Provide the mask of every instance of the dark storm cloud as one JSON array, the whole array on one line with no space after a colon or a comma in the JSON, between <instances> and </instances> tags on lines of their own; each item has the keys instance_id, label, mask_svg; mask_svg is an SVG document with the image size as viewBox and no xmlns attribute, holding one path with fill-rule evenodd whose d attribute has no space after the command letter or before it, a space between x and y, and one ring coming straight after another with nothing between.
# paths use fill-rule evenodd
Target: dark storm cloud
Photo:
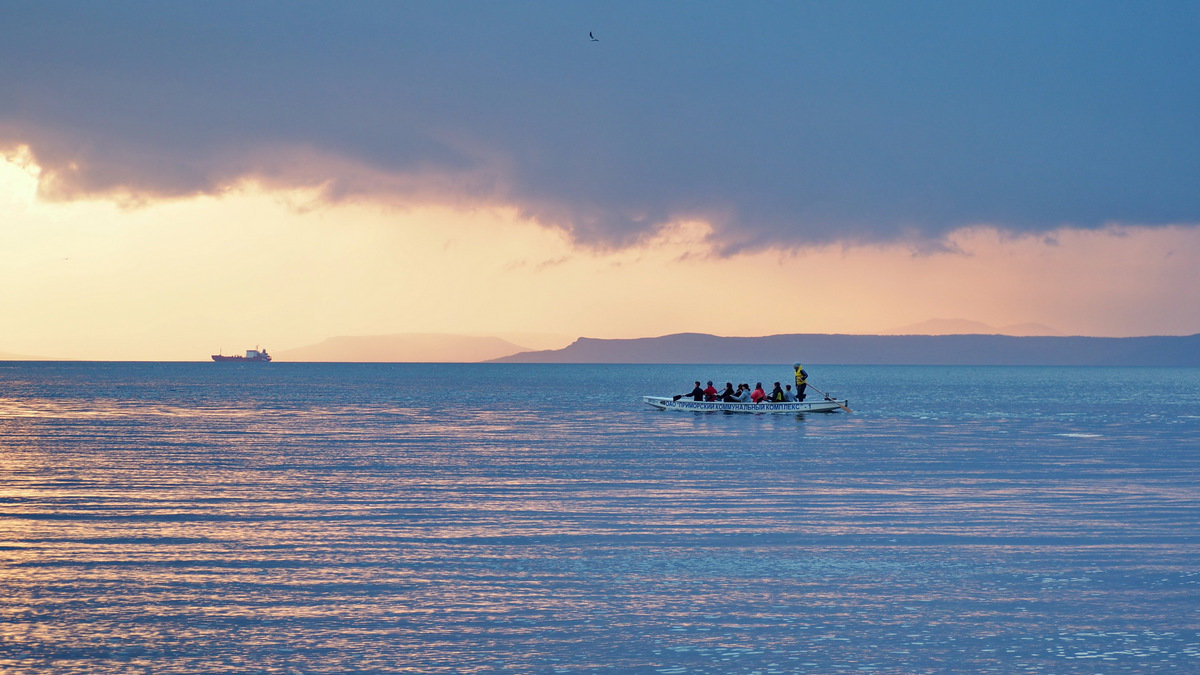
<instances>
[{"instance_id":1,"label":"dark storm cloud","mask_svg":"<svg viewBox=\"0 0 1200 675\"><path fill-rule=\"evenodd\" d=\"M1063 225L1094 227L1114 222L1158 224L1200 221L1200 64L1194 44L1200 17L1195 3L558 3L307 3L303 2L87 3L8 2L0 12L0 148L29 144L59 195L113 191L139 196L212 192L248 176L276 184L325 184L331 195L390 194L395 197L509 203L588 242L625 243L672 218L708 218L729 246L932 238L958 226L990 222L1017 231L1042 231Z\"/></svg>"}]
</instances>

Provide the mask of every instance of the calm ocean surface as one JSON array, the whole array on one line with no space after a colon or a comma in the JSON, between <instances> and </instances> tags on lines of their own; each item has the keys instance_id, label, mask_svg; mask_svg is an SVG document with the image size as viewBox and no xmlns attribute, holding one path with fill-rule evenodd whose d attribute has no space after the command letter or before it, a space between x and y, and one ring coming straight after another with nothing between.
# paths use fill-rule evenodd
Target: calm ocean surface
<instances>
[{"instance_id":1,"label":"calm ocean surface","mask_svg":"<svg viewBox=\"0 0 1200 675\"><path fill-rule=\"evenodd\" d=\"M808 367L813 385L849 399L853 414L779 416L655 411L638 397L687 391L693 380L787 382L790 367L647 366L0 363L0 671L7 673L205 673L250 672L1041 673L1200 672L1200 369Z\"/></svg>"}]
</instances>

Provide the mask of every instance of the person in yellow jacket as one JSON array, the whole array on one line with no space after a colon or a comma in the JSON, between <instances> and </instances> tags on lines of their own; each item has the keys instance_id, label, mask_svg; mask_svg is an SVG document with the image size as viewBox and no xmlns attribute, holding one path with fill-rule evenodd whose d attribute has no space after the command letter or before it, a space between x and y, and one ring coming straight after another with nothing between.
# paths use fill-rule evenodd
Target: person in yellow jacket
<instances>
[{"instance_id":1,"label":"person in yellow jacket","mask_svg":"<svg viewBox=\"0 0 1200 675\"><path fill-rule=\"evenodd\" d=\"M796 388L796 397L799 402L805 400L805 390L807 386L807 372L805 371L800 363L794 363L794 368Z\"/></svg>"}]
</instances>

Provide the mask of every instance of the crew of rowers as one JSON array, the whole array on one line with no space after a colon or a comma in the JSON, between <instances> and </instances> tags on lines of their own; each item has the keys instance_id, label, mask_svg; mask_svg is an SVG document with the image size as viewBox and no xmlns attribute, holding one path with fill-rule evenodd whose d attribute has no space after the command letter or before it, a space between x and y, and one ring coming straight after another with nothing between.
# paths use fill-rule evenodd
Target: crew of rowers
<instances>
[{"instance_id":1,"label":"crew of rowers","mask_svg":"<svg viewBox=\"0 0 1200 675\"><path fill-rule=\"evenodd\" d=\"M712 381L707 381L707 388L701 388L701 383L697 380L692 391L676 398L690 397L695 401L707 401L759 403L768 402L796 402L804 399L797 397L790 384L781 387L781 382L775 382L773 390L769 393L765 391L761 382L757 383L752 390L748 384L743 383L738 385L736 391L730 382L726 383L724 391L719 392L714 386Z\"/></svg>"},{"instance_id":2,"label":"crew of rowers","mask_svg":"<svg viewBox=\"0 0 1200 675\"><path fill-rule=\"evenodd\" d=\"M732 383L727 382L723 392L718 392L711 381L707 381L707 388L701 388L699 380L695 382L694 388L690 393L674 396L675 400L690 396L694 401L723 402L745 402L750 403L793 402L804 401L806 397L807 379L808 374L799 362L793 365L796 387L794 393L790 384L782 388L780 382L775 382L773 390L768 394L760 381L753 390L746 383L740 384L735 392Z\"/></svg>"}]
</instances>

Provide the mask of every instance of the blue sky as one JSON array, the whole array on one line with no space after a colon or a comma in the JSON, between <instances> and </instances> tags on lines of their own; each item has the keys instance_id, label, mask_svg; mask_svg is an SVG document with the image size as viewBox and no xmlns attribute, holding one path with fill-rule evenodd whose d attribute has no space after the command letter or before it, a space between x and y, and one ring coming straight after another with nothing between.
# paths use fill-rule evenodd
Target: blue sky
<instances>
[{"instance_id":1,"label":"blue sky","mask_svg":"<svg viewBox=\"0 0 1200 675\"><path fill-rule=\"evenodd\" d=\"M0 353L91 359L186 359L258 344L279 352L339 336L407 334L496 335L529 347L560 346L579 336L620 338L688 332L740 335L895 332L923 326L983 326L982 331L1116 336L1200 332L1200 124L1200 2L582 2L0 1Z\"/></svg>"},{"instance_id":2,"label":"blue sky","mask_svg":"<svg viewBox=\"0 0 1200 675\"><path fill-rule=\"evenodd\" d=\"M731 250L744 246L935 239L965 225L988 224L1019 233L1111 224L1156 225L1200 222L1200 144L1195 111L1200 109L1200 4L1184 2L952 2L620 3L4 2L0 35L0 147L28 144L61 196L117 190L147 197L213 192L248 175L281 184L325 184L332 197L379 194L401 199L508 204L589 244L627 244L671 219L703 218ZM364 167L363 173L295 164L291 153L302 151Z\"/></svg>"}]
</instances>

